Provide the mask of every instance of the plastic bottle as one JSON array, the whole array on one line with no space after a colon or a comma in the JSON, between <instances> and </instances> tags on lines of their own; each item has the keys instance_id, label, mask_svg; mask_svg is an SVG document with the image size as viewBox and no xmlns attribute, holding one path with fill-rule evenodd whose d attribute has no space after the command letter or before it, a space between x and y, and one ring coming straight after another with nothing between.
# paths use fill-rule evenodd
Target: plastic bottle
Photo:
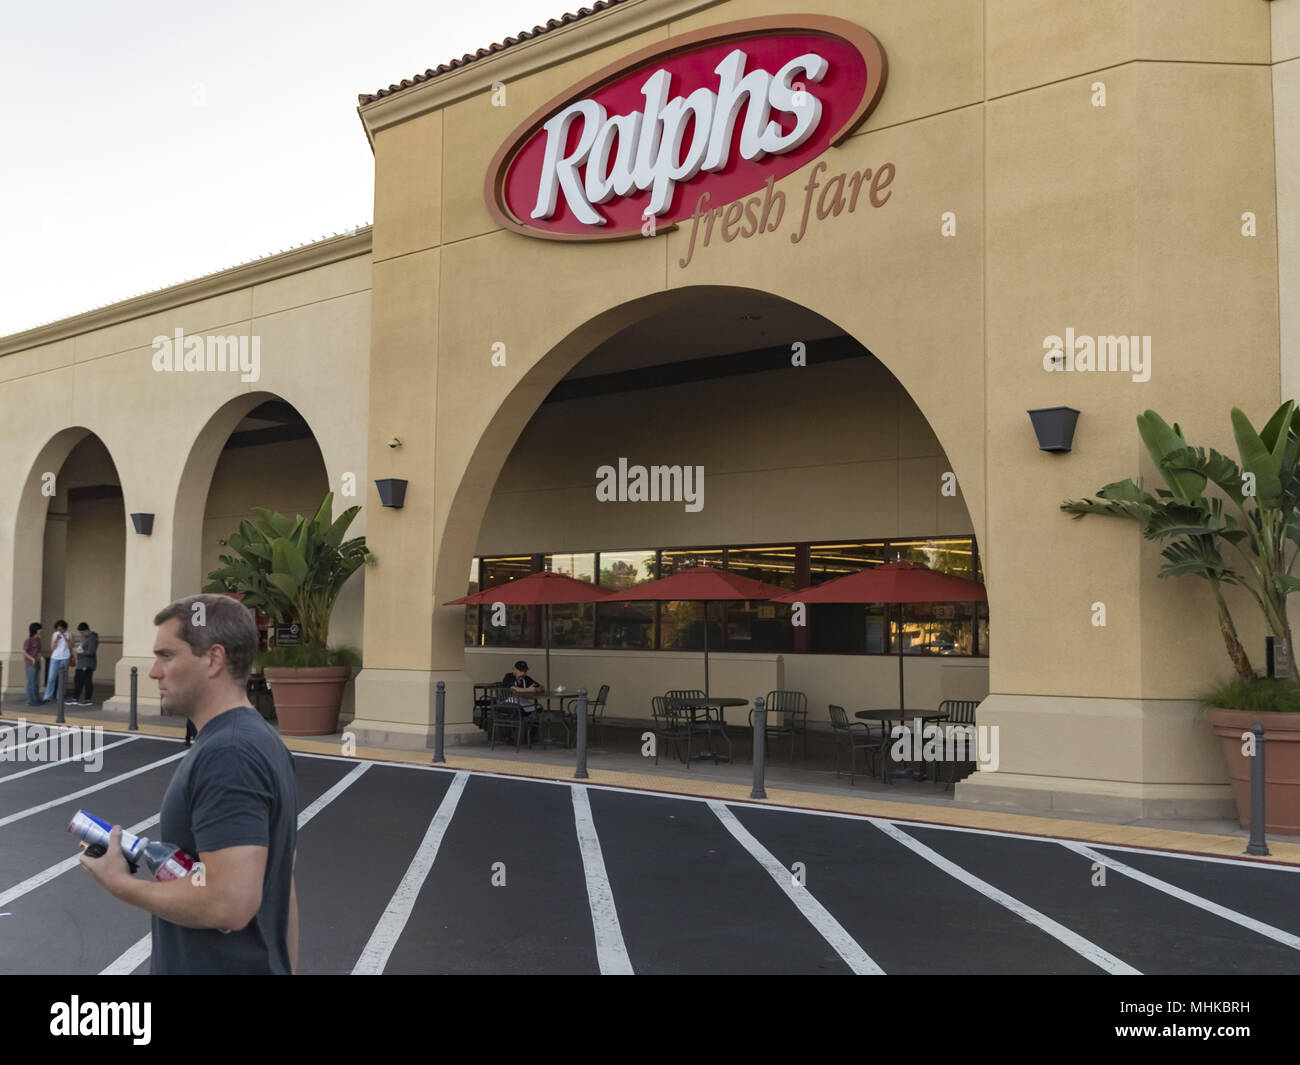
<instances>
[{"instance_id":1,"label":"plastic bottle","mask_svg":"<svg viewBox=\"0 0 1300 1065\"><path fill-rule=\"evenodd\" d=\"M168 881L190 876L198 860L176 846L160 841L151 842L147 837L138 836L123 830L121 837L121 849L133 874L142 862L157 881ZM106 853L112 825L80 809L69 824L68 830L89 845L87 851L93 858Z\"/></svg>"}]
</instances>

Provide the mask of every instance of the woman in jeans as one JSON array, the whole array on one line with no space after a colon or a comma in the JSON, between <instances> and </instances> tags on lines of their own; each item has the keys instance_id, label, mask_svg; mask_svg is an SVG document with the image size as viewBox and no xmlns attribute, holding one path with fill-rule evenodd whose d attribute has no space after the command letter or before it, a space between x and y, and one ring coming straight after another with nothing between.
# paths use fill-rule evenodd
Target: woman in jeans
<instances>
[{"instance_id":1,"label":"woman in jeans","mask_svg":"<svg viewBox=\"0 0 1300 1065\"><path fill-rule=\"evenodd\" d=\"M29 637L24 641L23 649L26 672L26 684L27 706L41 706L40 675L41 641L39 634L43 626L38 621L29 624Z\"/></svg>"}]
</instances>

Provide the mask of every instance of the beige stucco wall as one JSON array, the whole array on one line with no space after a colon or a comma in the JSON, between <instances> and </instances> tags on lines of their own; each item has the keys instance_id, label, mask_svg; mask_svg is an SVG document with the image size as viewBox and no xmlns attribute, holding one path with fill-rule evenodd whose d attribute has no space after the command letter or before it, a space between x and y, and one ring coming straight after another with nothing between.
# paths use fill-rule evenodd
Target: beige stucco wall
<instances>
[{"instance_id":1,"label":"beige stucco wall","mask_svg":"<svg viewBox=\"0 0 1300 1065\"><path fill-rule=\"evenodd\" d=\"M812 365L794 372L780 370L544 404L527 423L498 478L477 540L476 555L771 543L781 541L969 534L972 530L961 495L941 496L936 486L950 464L914 403L877 361L865 357ZM688 512L683 502L629 503L598 501L594 491L597 467L617 465L621 456L629 463L703 466L702 509Z\"/></svg>"},{"instance_id":2,"label":"beige stucco wall","mask_svg":"<svg viewBox=\"0 0 1300 1065\"><path fill-rule=\"evenodd\" d=\"M6 650L5 686L14 689L22 635L40 607L47 504L56 503L41 495L41 472L62 470L64 461L89 430L102 442L123 488L124 515L139 510L157 515L151 537L123 528L125 562L117 577L125 592L117 624L99 631L120 633L124 643L115 678L118 696L125 696L129 666L140 666L140 704L156 706L156 690L145 675L152 664L153 614L171 599L197 591L203 582L207 500L223 444L245 413L268 399L285 399L301 413L314 433L335 497L336 512L355 502L379 505L366 479L370 305L369 232L360 231L0 341L0 452L6 456L7 475L0 481L0 646ZM260 337L260 378L242 382L238 373L161 373L153 369L153 337L171 335L178 326L187 334L247 335ZM361 644L362 574L339 602L336 627L344 641ZM293 500L321 489L320 458L312 468L282 472ZM358 495L350 499L339 494L351 473ZM367 505L352 529L364 533Z\"/></svg>"}]
</instances>

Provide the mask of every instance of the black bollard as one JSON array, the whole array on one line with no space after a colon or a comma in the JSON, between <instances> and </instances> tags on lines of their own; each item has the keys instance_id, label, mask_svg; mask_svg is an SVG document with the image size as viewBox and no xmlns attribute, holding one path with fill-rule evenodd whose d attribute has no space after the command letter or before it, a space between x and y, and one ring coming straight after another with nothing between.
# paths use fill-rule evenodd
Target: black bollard
<instances>
[{"instance_id":1,"label":"black bollard","mask_svg":"<svg viewBox=\"0 0 1300 1065\"><path fill-rule=\"evenodd\" d=\"M766 714L764 698L760 696L754 699L753 732L753 783L750 798L763 799L767 798L764 787L765 765Z\"/></svg>"},{"instance_id":2,"label":"black bollard","mask_svg":"<svg viewBox=\"0 0 1300 1065\"><path fill-rule=\"evenodd\" d=\"M0 661L0 706L2 706L3 698L3 663ZM2 716L1 712L0 716Z\"/></svg>"},{"instance_id":3,"label":"black bollard","mask_svg":"<svg viewBox=\"0 0 1300 1065\"><path fill-rule=\"evenodd\" d=\"M588 775L586 763L587 755L587 738L588 700L586 688L580 688L576 700L576 730L577 734L576 743L577 747L575 779L587 779Z\"/></svg>"},{"instance_id":4,"label":"black bollard","mask_svg":"<svg viewBox=\"0 0 1300 1065\"><path fill-rule=\"evenodd\" d=\"M1265 841L1265 742L1263 726L1257 722L1252 726L1250 732L1255 736L1254 755L1251 761L1251 798L1250 839L1245 853L1254 856L1266 856L1270 854Z\"/></svg>"},{"instance_id":5,"label":"black bollard","mask_svg":"<svg viewBox=\"0 0 1300 1065\"><path fill-rule=\"evenodd\" d=\"M445 682L440 680L436 685L435 708L435 746L433 760L433 764L445 763L444 748L445 702Z\"/></svg>"},{"instance_id":6,"label":"black bollard","mask_svg":"<svg viewBox=\"0 0 1300 1065\"><path fill-rule=\"evenodd\" d=\"M129 731L138 731L137 700L138 678L138 667L132 666L130 669L130 697L129 706L130 712Z\"/></svg>"},{"instance_id":7,"label":"black bollard","mask_svg":"<svg viewBox=\"0 0 1300 1065\"><path fill-rule=\"evenodd\" d=\"M66 672L65 664L67 660L52 660L52 668L57 664L58 671L56 678L57 711L55 720L56 724L66 724L64 709Z\"/></svg>"}]
</instances>

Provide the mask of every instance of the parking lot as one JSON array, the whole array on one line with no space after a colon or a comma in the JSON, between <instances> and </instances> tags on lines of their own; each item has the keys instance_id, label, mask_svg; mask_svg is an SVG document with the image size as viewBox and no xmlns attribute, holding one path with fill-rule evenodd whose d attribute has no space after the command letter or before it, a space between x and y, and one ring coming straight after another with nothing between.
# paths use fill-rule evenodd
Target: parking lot
<instances>
[{"instance_id":1,"label":"parking lot","mask_svg":"<svg viewBox=\"0 0 1300 1065\"><path fill-rule=\"evenodd\" d=\"M1240 974L1300 972L1300 869L854 816L436 768L296 754L300 806L297 878L301 927L301 973L987 973ZM81 871L67 821L79 807L153 838L163 791L185 747L169 739L106 734L102 770L87 774L79 762L0 762L0 914L0 972L7 974L145 973L149 967L149 917L110 898Z\"/></svg>"}]
</instances>

